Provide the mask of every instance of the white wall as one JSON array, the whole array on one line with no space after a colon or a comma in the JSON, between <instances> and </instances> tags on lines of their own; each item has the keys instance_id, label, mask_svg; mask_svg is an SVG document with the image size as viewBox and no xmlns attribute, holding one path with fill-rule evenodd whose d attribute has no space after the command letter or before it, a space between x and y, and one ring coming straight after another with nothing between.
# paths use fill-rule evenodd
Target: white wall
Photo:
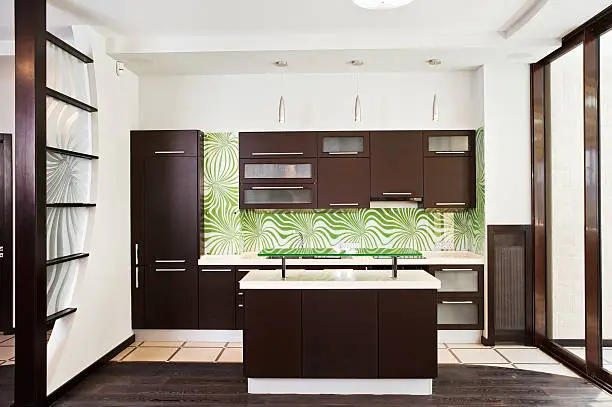
<instances>
[{"instance_id":1,"label":"white wall","mask_svg":"<svg viewBox=\"0 0 612 407\"><path fill-rule=\"evenodd\" d=\"M531 224L531 142L530 119L530 69L528 64L508 64L484 65L484 101L485 163L485 182L486 190L485 213L486 224L510 224Z\"/></svg>"},{"instance_id":2,"label":"white wall","mask_svg":"<svg viewBox=\"0 0 612 407\"><path fill-rule=\"evenodd\" d=\"M175 76L159 76L141 77L140 95L141 125L142 129L192 128L210 131L220 130L261 131L266 130L359 129L474 129L480 125L476 106L478 102L474 84L476 76L474 71L454 72L372 73L360 75L360 95L362 106L362 121L359 125L353 122L353 113L356 85L356 76L352 74L286 74L283 82L280 75ZM282 125L277 124L277 108L281 93L285 95L287 124ZM438 93L440 108L440 122L432 122L432 108L434 91Z\"/></svg>"},{"instance_id":3,"label":"white wall","mask_svg":"<svg viewBox=\"0 0 612 407\"><path fill-rule=\"evenodd\" d=\"M132 335L131 322L130 259L130 168L129 131L138 127L138 77L128 72L119 78L115 74L115 61L105 54L105 46L103 38L83 27L75 30L77 41L84 36L92 35L97 95L92 101L99 108L98 119L98 152L100 159L97 165L97 189L94 194L97 205L89 227L86 249L90 254L87 267L80 269L75 287L73 304L77 309L76 313L56 323L48 348L48 392L52 392Z\"/></svg>"},{"instance_id":4,"label":"white wall","mask_svg":"<svg viewBox=\"0 0 612 407\"><path fill-rule=\"evenodd\" d=\"M15 125L14 114L14 98L15 94L14 85L15 78L14 69L14 57L0 56L0 133L8 133L13 134Z\"/></svg>"}]
</instances>

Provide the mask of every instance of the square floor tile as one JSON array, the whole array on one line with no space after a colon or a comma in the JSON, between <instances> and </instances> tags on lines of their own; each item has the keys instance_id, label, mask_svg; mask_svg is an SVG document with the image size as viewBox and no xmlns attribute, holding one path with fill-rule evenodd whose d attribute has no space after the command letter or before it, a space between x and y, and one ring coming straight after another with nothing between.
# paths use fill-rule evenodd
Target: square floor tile
<instances>
[{"instance_id":1,"label":"square floor tile","mask_svg":"<svg viewBox=\"0 0 612 407\"><path fill-rule=\"evenodd\" d=\"M570 347L566 347L564 348L573 354L584 360L586 357L586 352L585 348Z\"/></svg>"},{"instance_id":2,"label":"square floor tile","mask_svg":"<svg viewBox=\"0 0 612 407\"><path fill-rule=\"evenodd\" d=\"M438 343L437 346L438 349L447 349L447 348L446 344L442 343Z\"/></svg>"},{"instance_id":3,"label":"square floor tile","mask_svg":"<svg viewBox=\"0 0 612 407\"><path fill-rule=\"evenodd\" d=\"M559 364L556 360L547 355L539 349L516 348L514 349L497 349L498 352L512 363L520 363L525 364L529 363L540 364Z\"/></svg>"},{"instance_id":4,"label":"square floor tile","mask_svg":"<svg viewBox=\"0 0 612 407\"><path fill-rule=\"evenodd\" d=\"M145 341L139 346L144 347L165 347L176 348L181 347L184 343L185 342L177 341Z\"/></svg>"},{"instance_id":5,"label":"square floor tile","mask_svg":"<svg viewBox=\"0 0 612 407\"><path fill-rule=\"evenodd\" d=\"M514 364L519 369L552 374L565 376L570 377L578 377L576 374L564 366L559 364Z\"/></svg>"},{"instance_id":6,"label":"square floor tile","mask_svg":"<svg viewBox=\"0 0 612 407\"><path fill-rule=\"evenodd\" d=\"M134 343L129 346L136 347L137 347L143 344L145 342L141 341L135 341Z\"/></svg>"},{"instance_id":7,"label":"square floor tile","mask_svg":"<svg viewBox=\"0 0 612 407\"><path fill-rule=\"evenodd\" d=\"M492 367L498 367L514 369L514 366L511 364L474 364L475 366Z\"/></svg>"},{"instance_id":8,"label":"square floor tile","mask_svg":"<svg viewBox=\"0 0 612 407\"><path fill-rule=\"evenodd\" d=\"M0 343L0 347L14 347L15 345L15 338L13 337L8 337L10 338L5 338L5 340L4 341Z\"/></svg>"},{"instance_id":9,"label":"square floor tile","mask_svg":"<svg viewBox=\"0 0 612 407\"><path fill-rule=\"evenodd\" d=\"M186 342L183 346L183 347L190 348L221 348L225 347L227 343L225 342Z\"/></svg>"},{"instance_id":10,"label":"square floor tile","mask_svg":"<svg viewBox=\"0 0 612 407\"><path fill-rule=\"evenodd\" d=\"M610 348L604 348L603 351L603 355L604 363L607 364L612 364L612 349Z\"/></svg>"},{"instance_id":11,"label":"square floor tile","mask_svg":"<svg viewBox=\"0 0 612 407\"><path fill-rule=\"evenodd\" d=\"M508 363L502 356L492 349L483 348L481 349L453 349L452 351L455 355L462 363L471 364L481 364L485 363L490 364L504 364Z\"/></svg>"},{"instance_id":12,"label":"square floor tile","mask_svg":"<svg viewBox=\"0 0 612 407\"><path fill-rule=\"evenodd\" d=\"M492 347L485 346L479 343L466 343L462 344L452 343L448 343L446 344L449 348L454 349L482 349L490 348Z\"/></svg>"},{"instance_id":13,"label":"square floor tile","mask_svg":"<svg viewBox=\"0 0 612 407\"><path fill-rule=\"evenodd\" d=\"M182 348L173 356L170 362L198 362L213 363L217 358L219 354L224 348Z\"/></svg>"},{"instance_id":14,"label":"square floor tile","mask_svg":"<svg viewBox=\"0 0 612 407\"><path fill-rule=\"evenodd\" d=\"M517 345L507 344L503 344L501 345L497 345L493 347L496 349L537 349L536 347L532 346Z\"/></svg>"},{"instance_id":15,"label":"square floor tile","mask_svg":"<svg viewBox=\"0 0 612 407\"><path fill-rule=\"evenodd\" d=\"M243 343L241 342L231 342L227 344L227 347L232 348L241 348L243 347Z\"/></svg>"},{"instance_id":16,"label":"square floor tile","mask_svg":"<svg viewBox=\"0 0 612 407\"><path fill-rule=\"evenodd\" d=\"M218 359L218 363L242 363L243 357L242 348L225 348Z\"/></svg>"},{"instance_id":17,"label":"square floor tile","mask_svg":"<svg viewBox=\"0 0 612 407\"><path fill-rule=\"evenodd\" d=\"M438 364L458 364L460 363L451 352L447 349L438 349L437 353L438 357Z\"/></svg>"},{"instance_id":18,"label":"square floor tile","mask_svg":"<svg viewBox=\"0 0 612 407\"><path fill-rule=\"evenodd\" d=\"M0 348L0 360L8 360L14 357L15 355L15 348L13 347L4 347Z\"/></svg>"},{"instance_id":19,"label":"square floor tile","mask_svg":"<svg viewBox=\"0 0 612 407\"><path fill-rule=\"evenodd\" d=\"M137 348L134 347L129 347L125 349L111 360L117 362L120 361Z\"/></svg>"},{"instance_id":20,"label":"square floor tile","mask_svg":"<svg viewBox=\"0 0 612 407\"><path fill-rule=\"evenodd\" d=\"M5 362L4 363L2 366L7 366L14 365L15 363L15 362L13 359L12 361L10 360Z\"/></svg>"},{"instance_id":21,"label":"square floor tile","mask_svg":"<svg viewBox=\"0 0 612 407\"><path fill-rule=\"evenodd\" d=\"M169 360L172 355L178 350L178 348L156 347L140 347L137 348L123 359L124 362L163 362Z\"/></svg>"},{"instance_id":22,"label":"square floor tile","mask_svg":"<svg viewBox=\"0 0 612 407\"><path fill-rule=\"evenodd\" d=\"M612 364L604 364L604 369L611 373L612 373Z\"/></svg>"}]
</instances>

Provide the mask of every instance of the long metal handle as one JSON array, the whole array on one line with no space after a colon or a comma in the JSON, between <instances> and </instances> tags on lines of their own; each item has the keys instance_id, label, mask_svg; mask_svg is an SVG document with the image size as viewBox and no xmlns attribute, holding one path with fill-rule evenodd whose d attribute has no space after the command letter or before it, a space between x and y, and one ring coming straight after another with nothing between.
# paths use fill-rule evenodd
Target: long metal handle
<instances>
[{"instance_id":1,"label":"long metal handle","mask_svg":"<svg viewBox=\"0 0 612 407\"><path fill-rule=\"evenodd\" d=\"M137 242L135 245L135 265L139 265L139 245Z\"/></svg>"},{"instance_id":2,"label":"long metal handle","mask_svg":"<svg viewBox=\"0 0 612 407\"><path fill-rule=\"evenodd\" d=\"M250 154L253 156L274 156L293 155L304 155L304 153L302 152L254 152Z\"/></svg>"},{"instance_id":3,"label":"long metal handle","mask_svg":"<svg viewBox=\"0 0 612 407\"><path fill-rule=\"evenodd\" d=\"M139 289L140 285L139 280L139 276L140 272L139 267L141 266L136 265L135 268L135 288L138 289Z\"/></svg>"},{"instance_id":4,"label":"long metal handle","mask_svg":"<svg viewBox=\"0 0 612 407\"><path fill-rule=\"evenodd\" d=\"M245 294L242 292L238 292L237 294L238 296L242 296Z\"/></svg>"},{"instance_id":5,"label":"long metal handle","mask_svg":"<svg viewBox=\"0 0 612 407\"><path fill-rule=\"evenodd\" d=\"M464 202L436 202L436 206L463 206L468 205Z\"/></svg>"},{"instance_id":6,"label":"long metal handle","mask_svg":"<svg viewBox=\"0 0 612 407\"><path fill-rule=\"evenodd\" d=\"M175 151L155 151L154 154L160 154L158 155L169 154L183 154L186 152L182 150L177 150Z\"/></svg>"},{"instance_id":7,"label":"long metal handle","mask_svg":"<svg viewBox=\"0 0 612 407\"><path fill-rule=\"evenodd\" d=\"M414 195L410 192L386 192L382 193L383 196L388 195L396 195L405 196L409 196Z\"/></svg>"},{"instance_id":8,"label":"long metal handle","mask_svg":"<svg viewBox=\"0 0 612 407\"><path fill-rule=\"evenodd\" d=\"M440 270L444 272L457 271L466 272L471 271L475 271L472 269L464 269L455 268L451 269L442 269Z\"/></svg>"},{"instance_id":9,"label":"long metal handle","mask_svg":"<svg viewBox=\"0 0 612 407\"><path fill-rule=\"evenodd\" d=\"M272 186L262 187L254 186L250 188L253 190L302 190L305 188L302 186Z\"/></svg>"},{"instance_id":10,"label":"long metal handle","mask_svg":"<svg viewBox=\"0 0 612 407\"><path fill-rule=\"evenodd\" d=\"M244 306L244 304L239 304L238 306L239 308L243 308Z\"/></svg>"},{"instance_id":11,"label":"long metal handle","mask_svg":"<svg viewBox=\"0 0 612 407\"><path fill-rule=\"evenodd\" d=\"M351 151L349 152L328 152L329 155L356 155L361 153L356 151Z\"/></svg>"},{"instance_id":12,"label":"long metal handle","mask_svg":"<svg viewBox=\"0 0 612 407\"><path fill-rule=\"evenodd\" d=\"M175 269L156 269L156 271L161 272L184 272L187 270L184 268L181 269L177 268Z\"/></svg>"},{"instance_id":13,"label":"long metal handle","mask_svg":"<svg viewBox=\"0 0 612 407\"><path fill-rule=\"evenodd\" d=\"M229 269L201 269L202 272L230 272L233 270Z\"/></svg>"},{"instance_id":14,"label":"long metal handle","mask_svg":"<svg viewBox=\"0 0 612 407\"><path fill-rule=\"evenodd\" d=\"M330 203L329 206L357 206L360 204L358 203Z\"/></svg>"},{"instance_id":15,"label":"long metal handle","mask_svg":"<svg viewBox=\"0 0 612 407\"><path fill-rule=\"evenodd\" d=\"M155 263L184 263L187 261L185 260L155 260Z\"/></svg>"},{"instance_id":16,"label":"long metal handle","mask_svg":"<svg viewBox=\"0 0 612 407\"><path fill-rule=\"evenodd\" d=\"M465 154L469 151L435 151L435 154Z\"/></svg>"},{"instance_id":17,"label":"long metal handle","mask_svg":"<svg viewBox=\"0 0 612 407\"><path fill-rule=\"evenodd\" d=\"M474 301L442 301L442 304L474 304Z\"/></svg>"}]
</instances>

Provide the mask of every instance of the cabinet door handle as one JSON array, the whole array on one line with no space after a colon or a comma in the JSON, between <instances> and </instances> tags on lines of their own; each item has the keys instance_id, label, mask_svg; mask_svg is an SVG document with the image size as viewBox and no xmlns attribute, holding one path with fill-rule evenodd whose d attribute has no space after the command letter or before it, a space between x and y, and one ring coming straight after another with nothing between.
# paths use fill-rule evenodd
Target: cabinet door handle
<instances>
[{"instance_id":1,"label":"cabinet door handle","mask_svg":"<svg viewBox=\"0 0 612 407\"><path fill-rule=\"evenodd\" d=\"M139 280L140 271L139 268L141 266L136 265L135 268L135 289L139 289L140 285Z\"/></svg>"},{"instance_id":2,"label":"cabinet door handle","mask_svg":"<svg viewBox=\"0 0 612 407\"><path fill-rule=\"evenodd\" d=\"M174 151L155 151L154 154L162 155L167 154L185 154L185 151L181 150L178 150Z\"/></svg>"},{"instance_id":3,"label":"cabinet door handle","mask_svg":"<svg viewBox=\"0 0 612 407\"><path fill-rule=\"evenodd\" d=\"M474 301L442 301L442 304L474 304Z\"/></svg>"},{"instance_id":4,"label":"cabinet door handle","mask_svg":"<svg viewBox=\"0 0 612 407\"><path fill-rule=\"evenodd\" d=\"M435 151L435 154L465 154L469 151Z\"/></svg>"},{"instance_id":5,"label":"cabinet door handle","mask_svg":"<svg viewBox=\"0 0 612 407\"><path fill-rule=\"evenodd\" d=\"M179 268L173 269L167 268L169 269L163 268L165 269L156 269L157 272L184 272L187 270L184 268Z\"/></svg>"},{"instance_id":6,"label":"cabinet door handle","mask_svg":"<svg viewBox=\"0 0 612 407\"><path fill-rule=\"evenodd\" d=\"M329 206L357 206L360 204L358 203L330 203Z\"/></svg>"},{"instance_id":7,"label":"cabinet door handle","mask_svg":"<svg viewBox=\"0 0 612 407\"><path fill-rule=\"evenodd\" d=\"M137 242L135 245L135 265L138 266L139 264L139 245Z\"/></svg>"},{"instance_id":8,"label":"cabinet door handle","mask_svg":"<svg viewBox=\"0 0 612 407\"><path fill-rule=\"evenodd\" d=\"M472 269L462 269L458 268L448 269L445 268L440 270L444 272L448 272L457 271L464 272L475 271Z\"/></svg>"},{"instance_id":9,"label":"cabinet door handle","mask_svg":"<svg viewBox=\"0 0 612 407\"><path fill-rule=\"evenodd\" d=\"M436 206L463 206L468 205L464 202L436 202Z\"/></svg>"},{"instance_id":10,"label":"cabinet door handle","mask_svg":"<svg viewBox=\"0 0 612 407\"><path fill-rule=\"evenodd\" d=\"M244 304L240 304L239 303L238 308L244 308Z\"/></svg>"},{"instance_id":11,"label":"cabinet door handle","mask_svg":"<svg viewBox=\"0 0 612 407\"><path fill-rule=\"evenodd\" d=\"M155 260L155 263L184 263L187 261L185 260Z\"/></svg>"},{"instance_id":12,"label":"cabinet door handle","mask_svg":"<svg viewBox=\"0 0 612 407\"><path fill-rule=\"evenodd\" d=\"M382 193L383 196L390 195L407 196L409 196L414 195L410 192L386 192Z\"/></svg>"},{"instance_id":13,"label":"cabinet door handle","mask_svg":"<svg viewBox=\"0 0 612 407\"><path fill-rule=\"evenodd\" d=\"M201 269L202 272L230 272L233 270L229 269Z\"/></svg>"},{"instance_id":14,"label":"cabinet door handle","mask_svg":"<svg viewBox=\"0 0 612 407\"><path fill-rule=\"evenodd\" d=\"M328 152L329 155L355 155L360 154L360 152L354 151L347 152L349 151L345 152Z\"/></svg>"},{"instance_id":15,"label":"cabinet door handle","mask_svg":"<svg viewBox=\"0 0 612 407\"><path fill-rule=\"evenodd\" d=\"M294 155L304 155L304 153L302 152L254 152L250 154L253 156L275 156Z\"/></svg>"},{"instance_id":16,"label":"cabinet door handle","mask_svg":"<svg viewBox=\"0 0 612 407\"><path fill-rule=\"evenodd\" d=\"M272 186L262 187L255 186L251 187L251 190L302 190L305 188L302 186Z\"/></svg>"},{"instance_id":17,"label":"cabinet door handle","mask_svg":"<svg viewBox=\"0 0 612 407\"><path fill-rule=\"evenodd\" d=\"M242 296L245 294L242 292L238 292L237 294L238 296Z\"/></svg>"}]
</instances>

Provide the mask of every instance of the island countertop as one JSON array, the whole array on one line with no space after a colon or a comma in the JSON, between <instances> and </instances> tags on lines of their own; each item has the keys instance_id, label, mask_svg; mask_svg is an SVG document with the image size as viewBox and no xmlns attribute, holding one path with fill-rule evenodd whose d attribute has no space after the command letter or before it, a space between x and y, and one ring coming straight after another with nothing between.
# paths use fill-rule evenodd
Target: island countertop
<instances>
[{"instance_id":1,"label":"island countertop","mask_svg":"<svg viewBox=\"0 0 612 407\"><path fill-rule=\"evenodd\" d=\"M424 270L399 270L397 279L392 279L390 270L339 270L330 269L326 270L287 270L287 280L282 279L280 270L259 270L247 274L240 282L240 289L249 290L249 289L258 290L266 289L273 290L285 289L290 290L323 290L328 289L359 290L370 289L374 290L383 289L408 290L437 290L442 286L440 281Z\"/></svg>"}]
</instances>

